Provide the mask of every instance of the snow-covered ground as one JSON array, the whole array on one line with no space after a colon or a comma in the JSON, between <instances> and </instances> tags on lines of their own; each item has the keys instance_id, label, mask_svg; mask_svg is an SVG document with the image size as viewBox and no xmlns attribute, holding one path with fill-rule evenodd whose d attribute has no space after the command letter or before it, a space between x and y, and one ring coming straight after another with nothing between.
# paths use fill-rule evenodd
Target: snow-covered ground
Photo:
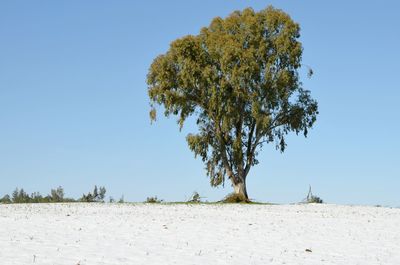
<instances>
[{"instance_id":1,"label":"snow-covered ground","mask_svg":"<svg viewBox=\"0 0 400 265\"><path fill-rule=\"evenodd\" d=\"M172 204L168 205L152 204L90 204L73 203L69 204L36 204L0 205L0 265L55 264L75 265L98 264L143 264L150 265L179 264L231 264L343 264L348 265L363 264L400 264L400 209L354 206L320 205L197 205Z\"/></svg>"}]
</instances>

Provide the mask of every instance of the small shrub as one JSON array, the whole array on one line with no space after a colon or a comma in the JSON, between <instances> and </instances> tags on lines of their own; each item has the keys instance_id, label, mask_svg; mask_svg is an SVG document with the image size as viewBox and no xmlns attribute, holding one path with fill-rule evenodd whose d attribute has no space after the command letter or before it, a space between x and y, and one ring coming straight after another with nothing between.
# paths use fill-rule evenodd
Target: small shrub
<instances>
[{"instance_id":1,"label":"small shrub","mask_svg":"<svg viewBox=\"0 0 400 265\"><path fill-rule=\"evenodd\" d=\"M52 201L52 197L50 195L46 195L48 196L43 197L40 202L45 203L51 203Z\"/></svg>"},{"instance_id":2,"label":"small shrub","mask_svg":"<svg viewBox=\"0 0 400 265\"><path fill-rule=\"evenodd\" d=\"M124 199L124 195L122 195L118 202L119 203L124 203L125 202Z\"/></svg>"},{"instance_id":3,"label":"small shrub","mask_svg":"<svg viewBox=\"0 0 400 265\"><path fill-rule=\"evenodd\" d=\"M148 197L147 196L146 203L160 203L164 200L159 200L157 197L157 196L153 197Z\"/></svg>"},{"instance_id":4,"label":"small shrub","mask_svg":"<svg viewBox=\"0 0 400 265\"><path fill-rule=\"evenodd\" d=\"M75 202L76 202L76 200L72 198L64 198L62 202L68 203Z\"/></svg>"},{"instance_id":5,"label":"small shrub","mask_svg":"<svg viewBox=\"0 0 400 265\"><path fill-rule=\"evenodd\" d=\"M2 196L4 197L0 199L0 203L7 204L12 203L10 196L7 194L4 196Z\"/></svg>"},{"instance_id":6,"label":"small shrub","mask_svg":"<svg viewBox=\"0 0 400 265\"><path fill-rule=\"evenodd\" d=\"M80 199L81 202L94 202L93 196L90 192L87 194L83 194L81 198Z\"/></svg>"},{"instance_id":7,"label":"small shrub","mask_svg":"<svg viewBox=\"0 0 400 265\"><path fill-rule=\"evenodd\" d=\"M310 203L323 203L323 201L320 197L312 195L308 200L307 202Z\"/></svg>"},{"instance_id":8,"label":"small shrub","mask_svg":"<svg viewBox=\"0 0 400 265\"><path fill-rule=\"evenodd\" d=\"M64 191L62 187L60 186L56 189L51 189L51 201L54 202L63 202L64 198Z\"/></svg>"},{"instance_id":9,"label":"small shrub","mask_svg":"<svg viewBox=\"0 0 400 265\"><path fill-rule=\"evenodd\" d=\"M187 201L190 203L199 203L201 202L201 198L198 192L195 191L192 195L190 199Z\"/></svg>"},{"instance_id":10,"label":"small shrub","mask_svg":"<svg viewBox=\"0 0 400 265\"><path fill-rule=\"evenodd\" d=\"M38 192L35 192L31 194L31 198L30 202L35 203L45 202L44 201L44 199L42 195Z\"/></svg>"},{"instance_id":11,"label":"small shrub","mask_svg":"<svg viewBox=\"0 0 400 265\"><path fill-rule=\"evenodd\" d=\"M309 191L307 196L303 201L303 202L310 203L323 203L323 201L320 197L316 196L315 196L312 194L311 185L309 187Z\"/></svg>"},{"instance_id":12,"label":"small shrub","mask_svg":"<svg viewBox=\"0 0 400 265\"><path fill-rule=\"evenodd\" d=\"M249 203L250 201L249 199L245 198L245 196L241 194L231 193L232 194L228 194L222 201L224 203Z\"/></svg>"},{"instance_id":13,"label":"small shrub","mask_svg":"<svg viewBox=\"0 0 400 265\"><path fill-rule=\"evenodd\" d=\"M29 203L31 200L30 196L23 190L25 189L20 189L20 191L17 187L12 194L12 202L15 203Z\"/></svg>"},{"instance_id":14,"label":"small shrub","mask_svg":"<svg viewBox=\"0 0 400 265\"><path fill-rule=\"evenodd\" d=\"M99 191L96 184L92 193L90 192L87 194L83 194L80 200L80 201L85 202L104 202L105 195L106 191L105 187L99 187Z\"/></svg>"},{"instance_id":15,"label":"small shrub","mask_svg":"<svg viewBox=\"0 0 400 265\"><path fill-rule=\"evenodd\" d=\"M105 187L101 187L100 186L99 191L98 197L99 201L104 202L104 198L105 198L106 191Z\"/></svg>"}]
</instances>

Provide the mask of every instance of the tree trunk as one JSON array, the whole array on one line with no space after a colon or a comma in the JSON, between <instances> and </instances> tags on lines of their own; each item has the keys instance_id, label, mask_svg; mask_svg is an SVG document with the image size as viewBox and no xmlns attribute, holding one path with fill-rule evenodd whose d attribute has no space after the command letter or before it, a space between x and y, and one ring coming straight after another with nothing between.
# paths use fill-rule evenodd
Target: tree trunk
<instances>
[{"instance_id":1,"label":"tree trunk","mask_svg":"<svg viewBox=\"0 0 400 265\"><path fill-rule=\"evenodd\" d=\"M242 196L247 200L248 200L248 196L246 187L246 183L245 178L244 179L240 179L232 183L234 189L234 193L238 195Z\"/></svg>"}]
</instances>

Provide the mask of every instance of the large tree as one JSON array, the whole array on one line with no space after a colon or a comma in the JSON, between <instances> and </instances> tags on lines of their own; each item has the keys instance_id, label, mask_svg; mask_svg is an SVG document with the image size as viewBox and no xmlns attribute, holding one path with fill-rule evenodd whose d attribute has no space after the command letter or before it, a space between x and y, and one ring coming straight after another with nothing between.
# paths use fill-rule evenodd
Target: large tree
<instances>
[{"instance_id":1,"label":"large tree","mask_svg":"<svg viewBox=\"0 0 400 265\"><path fill-rule=\"evenodd\" d=\"M277 148L283 152L286 146L285 137L289 132L302 133L306 136L309 128L315 123L318 112L317 102L311 98L309 91L304 89L300 81L299 72L301 67L302 45L300 41L300 27L284 12L271 6L258 12L250 8L240 11L236 11L224 19L219 17L214 18L209 26L202 28L198 35L188 35L172 42L168 51L154 59L147 76L148 90L152 108L150 114L152 120L156 119L155 105L163 106L165 116L176 115L181 129L187 117L193 116L197 120L198 132L187 136L187 141L190 149L205 162L207 173L213 186L224 184L226 178L230 179L235 193L248 199L246 187L246 179L252 166L258 163L257 155L264 143L275 143Z\"/></svg>"}]
</instances>

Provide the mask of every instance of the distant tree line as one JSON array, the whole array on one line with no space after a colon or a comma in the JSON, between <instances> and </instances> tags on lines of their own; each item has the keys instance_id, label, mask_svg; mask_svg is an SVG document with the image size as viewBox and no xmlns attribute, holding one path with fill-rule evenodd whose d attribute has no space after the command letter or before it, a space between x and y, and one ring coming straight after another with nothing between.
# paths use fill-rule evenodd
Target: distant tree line
<instances>
[{"instance_id":1,"label":"distant tree line","mask_svg":"<svg viewBox=\"0 0 400 265\"><path fill-rule=\"evenodd\" d=\"M103 203L105 200L106 188L104 187L95 185L93 190L83 195L77 199L65 197L64 189L60 186L55 189L51 189L50 194L43 196L38 192L34 192L29 194L23 189L16 188L12 193L11 196L7 194L0 199L0 204L23 203L50 203L73 202L98 202ZM227 195L224 199L217 202L226 203L235 203L248 202L250 201L245 201L235 193L232 193ZM299 203L323 203L323 201L320 197L313 195L310 185L307 197ZM203 203L202 198L198 192L194 192L192 196L185 202L190 203ZM161 203L165 201L157 198L156 196L153 197L147 197L145 203ZM120 199L116 201L113 197L109 197L109 203L125 203L123 194Z\"/></svg>"},{"instance_id":2,"label":"distant tree line","mask_svg":"<svg viewBox=\"0 0 400 265\"><path fill-rule=\"evenodd\" d=\"M104 202L106 191L106 187L100 187L98 188L96 184L93 191L82 195L82 197L78 199L68 198L65 197L64 189L60 186L55 189L51 189L50 193L46 196L42 196L39 192L34 192L30 194L25 191L24 189L20 189L16 188L11 195L11 196L7 194L0 199L0 203L6 204L9 203L46 203L69 202Z\"/></svg>"}]
</instances>

